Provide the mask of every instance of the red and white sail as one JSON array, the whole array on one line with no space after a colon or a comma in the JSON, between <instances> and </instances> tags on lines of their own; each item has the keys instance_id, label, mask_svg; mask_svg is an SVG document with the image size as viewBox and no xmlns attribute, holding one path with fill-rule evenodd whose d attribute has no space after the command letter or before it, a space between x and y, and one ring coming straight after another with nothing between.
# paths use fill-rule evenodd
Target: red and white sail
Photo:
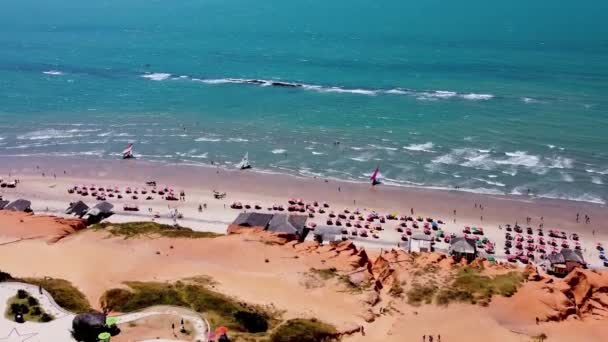
<instances>
[{"instance_id":1,"label":"red and white sail","mask_svg":"<svg viewBox=\"0 0 608 342\"><path fill-rule=\"evenodd\" d=\"M370 179L374 185L379 183L379 167L377 167L371 176Z\"/></svg>"}]
</instances>

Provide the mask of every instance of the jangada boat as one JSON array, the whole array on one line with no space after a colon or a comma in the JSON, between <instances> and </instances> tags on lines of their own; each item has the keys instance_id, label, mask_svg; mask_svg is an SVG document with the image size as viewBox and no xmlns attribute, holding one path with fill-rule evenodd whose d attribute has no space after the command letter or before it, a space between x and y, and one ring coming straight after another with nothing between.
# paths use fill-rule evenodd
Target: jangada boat
<instances>
[{"instance_id":1,"label":"jangada boat","mask_svg":"<svg viewBox=\"0 0 608 342\"><path fill-rule=\"evenodd\" d=\"M135 158L135 157L133 153L133 143L129 143L127 147L123 150L122 154L122 158L125 159L131 159Z\"/></svg>"},{"instance_id":2,"label":"jangada boat","mask_svg":"<svg viewBox=\"0 0 608 342\"><path fill-rule=\"evenodd\" d=\"M244 156L240 163L237 164L237 167L242 170L253 168L249 162L248 157L248 151Z\"/></svg>"}]
</instances>

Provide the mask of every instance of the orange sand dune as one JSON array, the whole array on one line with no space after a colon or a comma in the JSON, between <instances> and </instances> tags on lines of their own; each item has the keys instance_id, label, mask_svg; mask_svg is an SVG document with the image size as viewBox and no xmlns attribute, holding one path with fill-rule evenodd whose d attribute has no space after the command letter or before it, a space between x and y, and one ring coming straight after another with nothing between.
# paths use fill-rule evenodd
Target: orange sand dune
<instances>
[{"instance_id":1,"label":"orange sand dune","mask_svg":"<svg viewBox=\"0 0 608 342\"><path fill-rule=\"evenodd\" d=\"M0 211L0 238L3 243L23 239L42 238L52 242L56 241L79 230L87 228L84 221L75 218L73 219L62 218L51 216L34 215L29 213L10 211Z\"/></svg>"},{"instance_id":2,"label":"orange sand dune","mask_svg":"<svg viewBox=\"0 0 608 342\"><path fill-rule=\"evenodd\" d=\"M122 285L123 281L171 281L205 274L218 282L217 290L245 301L269 306L285 311L285 318L314 317L333 324L342 330L353 330L360 326L365 326L365 336L357 332L344 337L344 341L421 341L423 335L442 335L442 341L529 341L531 336L542 332L548 335L550 341L605 341L608 331L598 303L604 303L607 283L606 274L596 274L589 271L577 272L562 281L542 276L534 281L528 281L513 298L494 298L489 307L462 305L412 307L402 298L392 298L386 293L394 281L407 283L411 281L410 275L417 270L432 267L440 280L453 266L451 259L434 253L414 257L401 251L385 251L371 254L348 241L334 245L320 245L314 242L296 243L254 233L235 234L212 239L137 238L127 240L98 231L86 231L66 236L52 245L42 239L25 240L0 246L1 269L18 277L35 276L48 276L67 279L80 288L95 307L99 307L98 299L105 290ZM78 229L73 221L63 221L52 218L0 212L1 222L16 222L22 224L24 229L16 229L4 224L0 225L0 236L22 237L24 230L55 237L62 232ZM576 321L571 314L568 321L535 324L535 317L556 317L547 314L547 307L560 308L561 301L549 302L561 292L581 313ZM310 268L325 269L331 267L355 281L372 281L374 286L362 292L347 291L337 278L323 281L311 275ZM509 269L502 266L492 268L491 272L503 272Z\"/></svg>"}]
</instances>

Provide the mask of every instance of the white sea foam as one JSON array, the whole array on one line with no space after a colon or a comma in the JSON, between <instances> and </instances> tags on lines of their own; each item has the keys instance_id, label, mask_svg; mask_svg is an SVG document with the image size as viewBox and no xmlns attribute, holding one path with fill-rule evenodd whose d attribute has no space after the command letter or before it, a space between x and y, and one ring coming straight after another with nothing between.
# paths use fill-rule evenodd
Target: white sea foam
<instances>
[{"instance_id":1,"label":"white sea foam","mask_svg":"<svg viewBox=\"0 0 608 342\"><path fill-rule=\"evenodd\" d=\"M50 70L48 71L43 71L42 73L47 75L58 76L63 75L65 74L61 71L55 70Z\"/></svg>"},{"instance_id":2,"label":"white sea foam","mask_svg":"<svg viewBox=\"0 0 608 342\"><path fill-rule=\"evenodd\" d=\"M167 79L171 77L171 74L169 73L152 73L148 74L145 74L141 76L141 77L156 81L162 81Z\"/></svg>"},{"instance_id":3,"label":"white sea foam","mask_svg":"<svg viewBox=\"0 0 608 342\"><path fill-rule=\"evenodd\" d=\"M282 154L288 151L284 149L275 149L271 151L271 153L276 154Z\"/></svg>"},{"instance_id":4,"label":"white sea foam","mask_svg":"<svg viewBox=\"0 0 608 342\"><path fill-rule=\"evenodd\" d=\"M471 93L469 94L465 94L461 95L461 97L467 100L479 101L480 100L489 100L493 98L494 96L495 95L487 94L479 94Z\"/></svg>"},{"instance_id":5,"label":"white sea foam","mask_svg":"<svg viewBox=\"0 0 608 342\"><path fill-rule=\"evenodd\" d=\"M572 159L558 156L559 157L551 158L553 159L548 159L548 167L550 168L563 169L571 169L573 164L573 160Z\"/></svg>"},{"instance_id":6,"label":"white sea foam","mask_svg":"<svg viewBox=\"0 0 608 342\"><path fill-rule=\"evenodd\" d=\"M403 147L404 149L412 151L432 152L433 152L432 149L434 146L435 145L431 142L426 142L428 143L418 144L412 144Z\"/></svg>"},{"instance_id":7,"label":"white sea foam","mask_svg":"<svg viewBox=\"0 0 608 342\"><path fill-rule=\"evenodd\" d=\"M600 185L604 184L601 177L599 176L592 176L591 178L591 182L594 184Z\"/></svg>"},{"instance_id":8,"label":"white sea foam","mask_svg":"<svg viewBox=\"0 0 608 342\"><path fill-rule=\"evenodd\" d=\"M517 151L515 152L506 152L505 155L510 158L499 160L494 161L498 164L503 165L511 165L529 167L534 167L538 166L540 162L540 158L534 155L530 155L524 151Z\"/></svg>"},{"instance_id":9,"label":"white sea foam","mask_svg":"<svg viewBox=\"0 0 608 342\"><path fill-rule=\"evenodd\" d=\"M557 146L550 144L547 145L547 147L551 148L549 149L553 149Z\"/></svg>"},{"instance_id":10,"label":"white sea foam","mask_svg":"<svg viewBox=\"0 0 608 342\"><path fill-rule=\"evenodd\" d=\"M193 158L202 159L206 159L208 157L208 153L202 153L204 154L196 155L192 155L189 157Z\"/></svg>"},{"instance_id":11,"label":"white sea foam","mask_svg":"<svg viewBox=\"0 0 608 342\"><path fill-rule=\"evenodd\" d=\"M354 146L352 147L349 148L356 151L358 151L365 149L363 147L359 147Z\"/></svg>"},{"instance_id":12,"label":"white sea foam","mask_svg":"<svg viewBox=\"0 0 608 342\"><path fill-rule=\"evenodd\" d=\"M593 194L585 193L578 196L574 196L557 192L548 192L550 193L540 194L537 196L543 198L555 199L568 200L572 201L587 202L605 205L606 204L605 200L598 196Z\"/></svg>"},{"instance_id":13,"label":"white sea foam","mask_svg":"<svg viewBox=\"0 0 608 342\"><path fill-rule=\"evenodd\" d=\"M390 151L394 151L398 150L398 148L383 146L372 144L367 145L371 147L374 149L385 150Z\"/></svg>"},{"instance_id":14,"label":"white sea foam","mask_svg":"<svg viewBox=\"0 0 608 342\"><path fill-rule=\"evenodd\" d=\"M20 135L16 136L18 140L39 140L58 139L62 139L78 137L84 137L88 135L84 134L73 134L76 132L71 132L67 131L52 129L46 129L42 130L30 132Z\"/></svg>"},{"instance_id":15,"label":"white sea foam","mask_svg":"<svg viewBox=\"0 0 608 342\"><path fill-rule=\"evenodd\" d=\"M527 97L522 97L521 100L525 103L535 103L539 102L539 101L533 98Z\"/></svg>"},{"instance_id":16,"label":"white sea foam","mask_svg":"<svg viewBox=\"0 0 608 342\"><path fill-rule=\"evenodd\" d=\"M485 170L493 170L495 166L493 161L488 154L483 154L475 155L472 152L464 156L464 158L466 161L460 164L461 166Z\"/></svg>"},{"instance_id":17,"label":"white sea foam","mask_svg":"<svg viewBox=\"0 0 608 342\"><path fill-rule=\"evenodd\" d=\"M495 175L491 174L491 175L486 176L489 178L496 178L499 176Z\"/></svg>"},{"instance_id":18,"label":"white sea foam","mask_svg":"<svg viewBox=\"0 0 608 342\"><path fill-rule=\"evenodd\" d=\"M312 151L312 154L315 155L325 155L325 153L323 152Z\"/></svg>"},{"instance_id":19,"label":"white sea foam","mask_svg":"<svg viewBox=\"0 0 608 342\"><path fill-rule=\"evenodd\" d=\"M391 89L389 91L388 89L385 93L389 94L404 95L412 93L410 92L399 89Z\"/></svg>"},{"instance_id":20,"label":"white sea foam","mask_svg":"<svg viewBox=\"0 0 608 342\"><path fill-rule=\"evenodd\" d=\"M250 141L248 139L238 138L230 138L225 141L230 142L246 142Z\"/></svg>"},{"instance_id":21,"label":"white sea foam","mask_svg":"<svg viewBox=\"0 0 608 342\"><path fill-rule=\"evenodd\" d=\"M608 169L604 170L604 171L592 169L585 169L586 172L590 173L594 173L602 175L608 175Z\"/></svg>"},{"instance_id":22,"label":"white sea foam","mask_svg":"<svg viewBox=\"0 0 608 342\"><path fill-rule=\"evenodd\" d=\"M118 137L130 137L135 135L129 133L123 132L124 133L119 133L114 136Z\"/></svg>"},{"instance_id":23,"label":"white sea foam","mask_svg":"<svg viewBox=\"0 0 608 342\"><path fill-rule=\"evenodd\" d=\"M478 149L478 152L483 153L490 153L491 151L492 150Z\"/></svg>"},{"instance_id":24,"label":"white sea foam","mask_svg":"<svg viewBox=\"0 0 608 342\"><path fill-rule=\"evenodd\" d=\"M489 185L492 185L501 187L505 187L505 184L503 183L491 181L480 178L472 178L474 179L485 183Z\"/></svg>"},{"instance_id":25,"label":"white sea foam","mask_svg":"<svg viewBox=\"0 0 608 342\"><path fill-rule=\"evenodd\" d=\"M376 91L372 90L360 89L347 89L338 87L334 87L326 88L321 87L319 88L315 88L313 89L321 92L332 93L347 93L365 95L376 95Z\"/></svg>"},{"instance_id":26,"label":"white sea foam","mask_svg":"<svg viewBox=\"0 0 608 342\"><path fill-rule=\"evenodd\" d=\"M219 138L206 136L195 139L194 141L199 142L219 142L222 140Z\"/></svg>"},{"instance_id":27,"label":"white sea foam","mask_svg":"<svg viewBox=\"0 0 608 342\"><path fill-rule=\"evenodd\" d=\"M561 176L563 181L568 182L574 182L574 178L569 174L565 172L560 172Z\"/></svg>"}]
</instances>

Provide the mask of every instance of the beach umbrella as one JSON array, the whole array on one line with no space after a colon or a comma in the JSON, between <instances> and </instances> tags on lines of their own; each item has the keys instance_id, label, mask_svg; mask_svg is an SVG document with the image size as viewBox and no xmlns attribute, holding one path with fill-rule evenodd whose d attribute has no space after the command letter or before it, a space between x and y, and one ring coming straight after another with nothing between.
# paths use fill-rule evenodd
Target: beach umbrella
<instances>
[{"instance_id":1,"label":"beach umbrella","mask_svg":"<svg viewBox=\"0 0 608 342\"><path fill-rule=\"evenodd\" d=\"M227 334L228 330L228 328L224 326L221 326L215 329L215 333L216 335L220 335Z\"/></svg>"}]
</instances>

